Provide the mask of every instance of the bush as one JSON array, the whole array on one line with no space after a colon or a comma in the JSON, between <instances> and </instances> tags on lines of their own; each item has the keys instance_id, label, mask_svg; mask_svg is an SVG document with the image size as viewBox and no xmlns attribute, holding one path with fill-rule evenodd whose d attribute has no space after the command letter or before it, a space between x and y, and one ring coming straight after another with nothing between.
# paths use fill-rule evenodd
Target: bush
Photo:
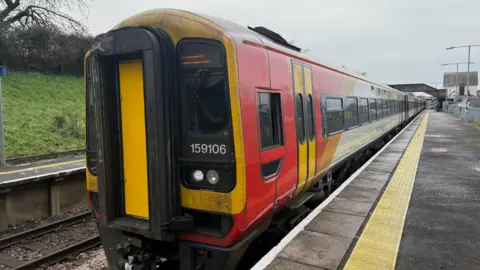
<instances>
[{"instance_id":1,"label":"bush","mask_svg":"<svg viewBox=\"0 0 480 270\"><path fill-rule=\"evenodd\" d=\"M93 43L93 37L88 35L73 34L69 34L53 29L41 27L33 27L25 29L17 28L12 28L0 34L0 65L4 65L13 70L24 71L33 71L45 73L79 75L83 75L84 58L85 54Z\"/></svg>"}]
</instances>

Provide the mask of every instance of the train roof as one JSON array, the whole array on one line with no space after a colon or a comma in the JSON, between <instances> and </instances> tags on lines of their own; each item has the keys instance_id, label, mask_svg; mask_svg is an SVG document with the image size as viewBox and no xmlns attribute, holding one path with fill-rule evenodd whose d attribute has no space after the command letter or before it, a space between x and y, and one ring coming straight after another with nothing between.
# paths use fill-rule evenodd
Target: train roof
<instances>
[{"instance_id":1,"label":"train roof","mask_svg":"<svg viewBox=\"0 0 480 270\"><path fill-rule=\"evenodd\" d=\"M219 26L225 31L235 37L236 34L243 34L250 33L254 35L265 44L278 50L281 50L296 57L307 61L313 64L319 65L344 74L364 81L395 92L405 93L382 83L376 82L368 77L354 72L344 67L331 63L319 58L312 54L303 51L299 48L285 41L285 39L279 34L263 26L253 27L245 27L224 19L213 16L202 14L186 11L184 11L207 19ZM262 28L268 30L263 32L254 28Z\"/></svg>"},{"instance_id":2,"label":"train roof","mask_svg":"<svg viewBox=\"0 0 480 270\"><path fill-rule=\"evenodd\" d=\"M303 51L299 48L285 41L280 35L269 29L264 27L245 27L233 22L218 17L184 10L172 9L152 9L140 13L127 19L116 27L134 18L137 19L148 16L150 20L154 16L158 16L158 20L165 20L168 15L172 15L172 20L181 13L187 16L192 16L192 20L205 20L217 26L234 39L243 41L247 40L281 52L290 56L314 65L320 66L346 75L394 92L408 94L382 83L377 82L363 75L355 73L344 67L330 63L311 54Z\"/></svg>"}]
</instances>

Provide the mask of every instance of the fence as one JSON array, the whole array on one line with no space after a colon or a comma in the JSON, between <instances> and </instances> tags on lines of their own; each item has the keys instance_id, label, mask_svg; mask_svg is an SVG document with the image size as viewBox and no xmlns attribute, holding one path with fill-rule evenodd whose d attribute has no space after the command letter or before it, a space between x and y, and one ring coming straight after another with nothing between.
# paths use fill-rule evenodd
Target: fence
<instances>
[{"instance_id":1,"label":"fence","mask_svg":"<svg viewBox=\"0 0 480 270\"><path fill-rule=\"evenodd\" d=\"M465 108L464 106L450 105L445 105L444 107L444 111L448 113L452 114L457 117L464 118ZM468 110L467 117L468 121L472 121L480 124L480 107L469 107Z\"/></svg>"}]
</instances>

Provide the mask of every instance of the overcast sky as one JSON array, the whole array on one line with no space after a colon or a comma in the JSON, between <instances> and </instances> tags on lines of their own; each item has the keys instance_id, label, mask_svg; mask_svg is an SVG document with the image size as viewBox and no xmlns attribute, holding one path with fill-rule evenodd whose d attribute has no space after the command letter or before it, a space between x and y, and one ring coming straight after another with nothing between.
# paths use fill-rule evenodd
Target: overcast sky
<instances>
[{"instance_id":1,"label":"overcast sky","mask_svg":"<svg viewBox=\"0 0 480 270\"><path fill-rule=\"evenodd\" d=\"M138 12L153 8L178 8L218 16L244 26L264 26L278 32L288 40L295 40L295 45L310 49L312 54L330 62L343 65L352 70L367 72L368 76L384 83L424 83L441 85L444 71L455 71L455 66L442 67L441 64L447 62L467 62L467 49L444 50L450 46L473 44L480 44L480 0L314 0L235 0L104 0L93 0L86 23L92 33L97 34L106 31L123 19ZM480 63L480 46L472 49L472 61ZM473 64L470 69L477 70L480 64ZM466 70L467 65L461 65L460 70Z\"/></svg>"}]
</instances>

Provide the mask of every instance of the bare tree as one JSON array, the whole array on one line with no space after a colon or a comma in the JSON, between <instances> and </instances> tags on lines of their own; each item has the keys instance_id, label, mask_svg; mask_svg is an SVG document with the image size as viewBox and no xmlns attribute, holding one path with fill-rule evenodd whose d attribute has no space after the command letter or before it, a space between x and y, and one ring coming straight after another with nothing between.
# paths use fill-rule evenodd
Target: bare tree
<instances>
[{"instance_id":1,"label":"bare tree","mask_svg":"<svg viewBox=\"0 0 480 270\"><path fill-rule=\"evenodd\" d=\"M85 32L85 28L83 24L72 16L68 12L78 11L82 16L86 16L89 0L0 0L0 29L7 28L14 26L19 26L23 28L28 28L34 26L38 26L53 29L57 29L68 32Z\"/></svg>"}]
</instances>

